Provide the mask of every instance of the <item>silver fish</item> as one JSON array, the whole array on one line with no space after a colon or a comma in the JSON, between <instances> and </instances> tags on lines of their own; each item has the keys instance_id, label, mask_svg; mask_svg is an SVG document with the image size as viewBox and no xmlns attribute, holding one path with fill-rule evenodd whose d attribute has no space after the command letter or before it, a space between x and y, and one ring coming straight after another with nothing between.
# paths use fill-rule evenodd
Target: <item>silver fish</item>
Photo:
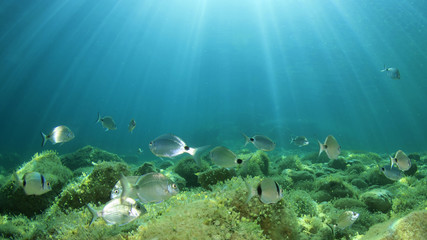
<instances>
[{"instance_id":1,"label":"silver fish","mask_svg":"<svg viewBox=\"0 0 427 240\"><path fill-rule=\"evenodd\" d=\"M355 212L351 211L345 211L338 217L336 227L341 230L351 226L357 219L359 216L359 214Z\"/></svg>"},{"instance_id":2,"label":"silver fish","mask_svg":"<svg viewBox=\"0 0 427 240\"><path fill-rule=\"evenodd\" d=\"M23 180L20 179L16 172L13 173L16 188L17 187L23 187L24 191L26 195L41 195L50 191L51 191L51 187L49 182L46 181L45 177L41 174L37 172L30 172L26 173L23 177Z\"/></svg>"},{"instance_id":3,"label":"silver fish","mask_svg":"<svg viewBox=\"0 0 427 240\"><path fill-rule=\"evenodd\" d=\"M225 147L219 146L217 147L216 147L210 151L210 157L213 163L221 167L228 168L236 167L238 165L242 164L243 160L238 158L232 151Z\"/></svg>"},{"instance_id":4,"label":"silver fish","mask_svg":"<svg viewBox=\"0 0 427 240\"><path fill-rule=\"evenodd\" d=\"M158 157L162 157L173 158L184 153L187 153L193 156L195 161L199 166L200 162L200 153L207 148L207 146L196 148L192 148L188 146L183 140L176 136L172 134L165 134L158 137L149 143L149 147L152 153Z\"/></svg>"},{"instance_id":5,"label":"silver fish","mask_svg":"<svg viewBox=\"0 0 427 240\"><path fill-rule=\"evenodd\" d=\"M135 127L136 127L136 123L134 119L131 119L131 120L128 127L129 132L132 133Z\"/></svg>"},{"instance_id":6,"label":"silver fish","mask_svg":"<svg viewBox=\"0 0 427 240\"><path fill-rule=\"evenodd\" d=\"M242 134L245 138L245 146L250 142L258 149L264 151L271 151L275 149L276 143L268 137L260 135L256 135L252 137L248 137L247 135L243 134Z\"/></svg>"},{"instance_id":7,"label":"silver fish","mask_svg":"<svg viewBox=\"0 0 427 240\"><path fill-rule=\"evenodd\" d=\"M110 195L111 199L113 199L121 197L123 190L121 181L119 180L115 185L112 190ZM135 185L135 184L140 177L141 176L127 176L129 177L125 177L130 185ZM129 195L128 197L138 200L138 197L134 191L132 191L127 195Z\"/></svg>"},{"instance_id":8,"label":"silver fish","mask_svg":"<svg viewBox=\"0 0 427 240\"><path fill-rule=\"evenodd\" d=\"M254 196L258 196L261 202L268 204L276 203L283 197L283 193L282 190L278 184L273 180L269 178L266 178L259 183L256 189L252 188L252 186L246 182L245 181L248 192L248 196L246 202L250 202L248 201Z\"/></svg>"},{"instance_id":9,"label":"silver fish","mask_svg":"<svg viewBox=\"0 0 427 240\"><path fill-rule=\"evenodd\" d=\"M56 127L47 135L45 135L42 131L41 134L43 139L42 142L42 146L44 146L48 140L51 141L52 144L63 143L70 141L75 137L74 133L66 126L62 125Z\"/></svg>"},{"instance_id":10,"label":"silver fish","mask_svg":"<svg viewBox=\"0 0 427 240\"><path fill-rule=\"evenodd\" d=\"M96 123L101 122L102 128L103 126L106 130L105 131L111 130L115 130L117 129L116 124L112 117L111 116L107 116L101 117L101 116L98 112L98 118L96 122Z\"/></svg>"},{"instance_id":11,"label":"silver fish","mask_svg":"<svg viewBox=\"0 0 427 240\"><path fill-rule=\"evenodd\" d=\"M148 173L139 177L135 184L130 184L126 177L122 176L120 180L122 184L123 189L122 193L121 198L125 198L132 195L136 195L139 201L143 203L147 203L154 202L156 203L164 201L175 195L179 192L178 186L174 183L167 177L160 173Z\"/></svg>"},{"instance_id":12,"label":"silver fish","mask_svg":"<svg viewBox=\"0 0 427 240\"><path fill-rule=\"evenodd\" d=\"M384 69L380 71L382 72L386 72L388 77L392 78L393 79L400 79L400 73L398 69L396 68L388 68L384 66Z\"/></svg>"},{"instance_id":13,"label":"silver fish","mask_svg":"<svg viewBox=\"0 0 427 240\"><path fill-rule=\"evenodd\" d=\"M391 165L386 165L381 168L381 170L386 177L391 180L396 181L400 180L403 176L401 171L396 167L390 166Z\"/></svg>"},{"instance_id":14,"label":"silver fish","mask_svg":"<svg viewBox=\"0 0 427 240\"><path fill-rule=\"evenodd\" d=\"M329 159L337 159L341 151L341 147L340 146L336 140L332 135L329 135L325 140L325 141L323 145L319 140L318 142L320 147L319 156L324 151L325 151Z\"/></svg>"},{"instance_id":15,"label":"silver fish","mask_svg":"<svg viewBox=\"0 0 427 240\"><path fill-rule=\"evenodd\" d=\"M291 138L291 142L289 143L293 143L297 146L300 147L308 145L309 143L308 139L304 136L298 136L294 138Z\"/></svg>"},{"instance_id":16,"label":"silver fish","mask_svg":"<svg viewBox=\"0 0 427 240\"><path fill-rule=\"evenodd\" d=\"M395 164L397 165L400 170L405 171L409 170L411 167L411 161L409 157L401 150L398 150L396 153L394 158L390 156L391 163L391 167Z\"/></svg>"},{"instance_id":17,"label":"silver fish","mask_svg":"<svg viewBox=\"0 0 427 240\"><path fill-rule=\"evenodd\" d=\"M94 209L87 204L86 206L90 211L92 215L92 219L89 225L90 225L99 217L103 218L105 222L109 225L117 224L124 225L136 219L140 216L147 212L144 206L138 202L131 198L126 198L122 200L121 198L117 198L109 201L102 209L103 210L98 211Z\"/></svg>"}]
</instances>

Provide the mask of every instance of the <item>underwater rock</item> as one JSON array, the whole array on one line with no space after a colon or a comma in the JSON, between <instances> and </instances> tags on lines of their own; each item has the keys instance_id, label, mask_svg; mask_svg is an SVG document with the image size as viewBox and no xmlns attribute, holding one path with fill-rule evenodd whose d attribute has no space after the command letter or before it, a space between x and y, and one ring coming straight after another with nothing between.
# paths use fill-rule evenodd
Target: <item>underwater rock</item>
<instances>
[{"instance_id":1,"label":"underwater rock","mask_svg":"<svg viewBox=\"0 0 427 240\"><path fill-rule=\"evenodd\" d=\"M328 201L332 199L335 198L353 197L356 195L355 194L348 184L345 184L344 182L337 180L327 180L326 182L320 183L320 185L319 190L324 191L330 195L331 199L325 200Z\"/></svg>"},{"instance_id":2,"label":"underwater rock","mask_svg":"<svg viewBox=\"0 0 427 240\"><path fill-rule=\"evenodd\" d=\"M123 160L117 155L88 145L80 149L73 153L71 153L61 156L62 163L73 171L79 168L90 166L93 166L92 163L105 162L123 162Z\"/></svg>"},{"instance_id":3,"label":"underwater rock","mask_svg":"<svg viewBox=\"0 0 427 240\"><path fill-rule=\"evenodd\" d=\"M382 189L374 189L364 193L360 196L360 200L366 204L371 212L382 211L380 212L386 213L390 211L392 207L392 199L391 194L389 191Z\"/></svg>"},{"instance_id":4,"label":"underwater rock","mask_svg":"<svg viewBox=\"0 0 427 240\"><path fill-rule=\"evenodd\" d=\"M171 161L162 161L164 162L159 163L159 168L162 169L166 169L174 165L173 164Z\"/></svg>"},{"instance_id":5,"label":"underwater rock","mask_svg":"<svg viewBox=\"0 0 427 240\"><path fill-rule=\"evenodd\" d=\"M366 233L362 239L363 240L425 240L427 235L427 211L425 210L413 212L399 219L393 219L383 223L377 224L371 227Z\"/></svg>"},{"instance_id":6,"label":"underwater rock","mask_svg":"<svg viewBox=\"0 0 427 240\"><path fill-rule=\"evenodd\" d=\"M282 173L285 175L291 178L294 182L305 181L314 181L315 178L314 175L309 173L310 172L304 171L298 171L290 170L286 170Z\"/></svg>"},{"instance_id":7,"label":"underwater rock","mask_svg":"<svg viewBox=\"0 0 427 240\"><path fill-rule=\"evenodd\" d=\"M62 210L79 208L89 203L99 203L97 202L105 203L109 201L110 199L111 190L120 178L122 174L126 176L130 175L129 167L125 163L117 162L101 162L95 166L92 172L88 176L83 175L74 182L67 185L63 192L57 197L57 204Z\"/></svg>"},{"instance_id":8,"label":"underwater rock","mask_svg":"<svg viewBox=\"0 0 427 240\"><path fill-rule=\"evenodd\" d=\"M411 164L410 170L409 168L406 172L405 170L404 174L406 176L414 176L416 173L418 169L417 165L415 161L412 161Z\"/></svg>"},{"instance_id":9,"label":"underwater rock","mask_svg":"<svg viewBox=\"0 0 427 240\"><path fill-rule=\"evenodd\" d=\"M179 175L186 180L186 186L189 187L197 187L201 185L198 181L198 176L195 174L206 170L207 168L204 161L203 160L201 166L199 166L195 163L194 159L189 157L185 157L178 162L174 168L174 172L175 172Z\"/></svg>"},{"instance_id":10,"label":"underwater rock","mask_svg":"<svg viewBox=\"0 0 427 240\"><path fill-rule=\"evenodd\" d=\"M17 172L18 176L22 178L25 173L32 172L38 172L44 175L45 179L50 183L52 190L42 195L26 195L21 187L15 189L14 181L10 180L0 189L0 212L3 213L23 214L26 216L31 217L41 212L45 209L51 206L55 198L62 190L64 186L72 177L72 172L67 167L63 166L57 152L48 150L41 153L36 153L29 162L23 165Z\"/></svg>"},{"instance_id":11,"label":"underwater rock","mask_svg":"<svg viewBox=\"0 0 427 240\"><path fill-rule=\"evenodd\" d=\"M305 215L314 216L318 215L317 214L317 205L315 201L311 198L310 194L305 191L297 190L298 191L294 191L290 192L286 199L291 203L291 205L294 209L294 210L298 217L301 217Z\"/></svg>"},{"instance_id":12,"label":"underwater rock","mask_svg":"<svg viewBox=\"0 0 427 240\"><path fill-rule=\"evenodd\" d=\"M211 186L223 181L228 180L235 176L236 176L236 171L233 169L219 168L217 169L211 169L201 173L198 176L198 180L201 185L204 189L211 190Z\"/></svg>"},{"instance_id":13,"label":"underwater rock","mask_svg":"<svg viewBox=\"0 0 427 240\"><path fill-rule=\"evenodd\" d=\"M368 187L369 186L363 179L359 178L354 178L351 182L352 185L358 187L360 189L364 189Z\"/></svg>"},{"instance_id":14,"label":"underwater rock","mask_svg":"<svg viewBox=\"0 0 427 240\"><path fill-rule=\"evenodd\" d=\"M156 168L154 163L150 162L144 162L135 172L134 170L133 176L141 176L147 173L155 172L159 172L160 171Z\"/></svg>"},{"instance_id":15,"label":"underwater rock","mask_svg":"<svg viewBox=\"0 0 427 240\"><path fill-rule=\"evenodd\" d=\"M302 163L297 155L290 155L286 156L282 155L281 158L277 164L277 169L278 173L280 173L284 171L286 169L299 170L299 166L298 165Z\"/></svg>"},{"instance_id":16,"label":"underwater rock","mask_svg":"<svg viewBox=\"0 0 427 240\"><path fill-rule=\"evenodd\" d=\"M268 176L269 174L269 163L270 161L267 154L264 151L258 150L252 156L248 155L240 158L245 160L250 158L250 160L243 164L243 165L238 171L238 175L243 176L241 177L252 176L263 176L261 175Z\"/></svg>"},{"instance_id":17,"label":"underwater rock","mask_svg":"<svg viewBox=\"0 0 427 240\"><path fill-rule=\"evenodd\" d=\"M351 198L339 198L341 199L337 199L333 204L333 205L335 208L344 209L348 209L363 208L367 208L367 205L365 204L361 201L357 199Z\"/></svg>"},{"instance_id":18,"label":"underwater rock","mask_svg":"<svg viewBox=\"0 0 427 240\"><path fill-rule=\"evenodd\" d=\"M367 170L367 172L361 175L366 179L369 186L376 185L384 186L385 185L394 183L394 181L389 179L381 172L379 168L374 168Z\"/></svg>"},{"instance_id":19,"label":"underwater rock","mask_svg":"<svg viewBox=\"0 0 427 240\"><path fill-rule=\"evenodd\" d=\"M330 160L328 163L328 166L335 169L344 170L347 168L347 164L345 159L340 157L339 158Z\"/></svg>"}]
</instances>

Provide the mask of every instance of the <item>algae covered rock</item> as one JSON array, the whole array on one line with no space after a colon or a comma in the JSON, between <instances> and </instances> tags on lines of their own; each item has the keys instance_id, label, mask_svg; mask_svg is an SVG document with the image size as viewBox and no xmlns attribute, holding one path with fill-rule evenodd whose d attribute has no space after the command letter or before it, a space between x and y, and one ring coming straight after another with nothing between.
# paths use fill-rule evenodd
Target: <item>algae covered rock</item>
<instances>
[{"instance_id":1,"label":"algae covered rock","mask_svg":"<svg viewBox=\"0 0 427 240\"><path fill-rule=\"evenodd\" d=\"M349 184L344 183L343 181L337 180L328 180L325 182L320 182L320 185L319 190L327 193L330 197L330 199L323 199L327 201L328 201L335 198L354 197L355 195L354 191L351 189Z\"/></svg>"},{"instance_id":2,"label":"algae covered rock","mask_svg":"<svg viewBox=\"0 0 427 240\"><path fill-rule=\"evenodd\" d=\"M361 201L357 199L351 198L339 198L341 199L337 199L333 204L333 205L335 208L344 209L348 209L363 208L367 208L367 205L365 204Z\"/></svg>"},{"instance_id":3,"label":"algae covered rock","mask_svg":"<svg viewBox=\"0 0 427 240\"><path fill-rule=\"evenodd\" d=\"M99 202L104 203L110 200L111 190L120 178L122 174L126 176L131 175L128 167L125 163L117 162L101 162L95 166L92 172L88 176L83 175L74 182L69 184L57 198L57 203L60 208L64 210L70 208L74 209L84 206L88 203L97 203Z\"/></svg>"},{"instance_id":4,"label":"algae covered rock","mask_svg":"<svg viewBox=\"0 0 427 240\"><path fill-rule=\"evenodd\" d=\"M368 185L363 179L359 178L356 178L352 180L351 183L354 186L358 187L359 189L363 189L368 187Z\"/></svg>"},{"instance_id":5,"label":"algae covered rock","mask_svg":"<svg viewBox=\"0 0 427 240\"><path fill-rule=\"evenodd\" d=\"M315 178L313 174L312 174L307 171L301 171L287 170L283 172L285 173L285 175L289 177L294 181L296 182L303 181L314 181Z\"/></svg>"},{"instance_id":6,"label":"algae covered rock","mask_svg":"<svg viewBox=\"0 0 427 240\"><path fill-rule=\"evenodd\" d=\"M238 174L243 177L250 176L268 176L269 174L269 163L270 161L268 156L264 151L258 150L252 156L248 155L241 157L241 159L245 159L246 160L246 161L238 171Z\"/></svg>"},{"instance_id":7,"label":"algae covered rock","mask_svg":"<svg viewBox=\"0 0 427 240\"><path fill-rule=\"evenodd\" d=\"M48 150L41 153L36 153L29 162L23 165L20 169L16 171L19 177L22 178L25 173L32 172L40 172L50 184L52 189L52 190L42 195L34 196L36 195L26 195L21 187L15 189L14 181L10 180L0 189L0 212L4 213L7 212L15 214L19 214L21 213L27 216L33 216L36 214L40 213L45 209L52 205L55 198L62 190L65 185L72 177L72 172L67 167L63 166L57 152Z\"/></svg>"},{"instance_id":8,"label":"algae covered rock","mask_svg":"<svg viewBox=\"0 0 427 240\"><path fill-rule=\"evenodd\" d=\"M135 176L141 176L147 173L155 172L159 172L160 171L156 168L154 163L149 162L145 162L132 174Z\"/></svg>"},{"instance_id":9,"label":"algae covered rock","mask_svg":"<svg viewBox=\"0 0 427 240\"><path fill-rule=\"evenodd\" d=\"M382 211L380 212L386 213L391 210L392 206L392 199L391 194L389 191L382 189L373 189L373 190L363 193L360 197L361 201L365 203L368 207L369 210L373 212L378 211Z\"/></svg>"},{"instance_id":10,"label":"algae covered rock","mask_svg":"<svg viewBox=\"0 0 427 240\"><path fill-rule=\"evenodd\" d=\"M174 172L175 172L180 175L180 176L186 180L186 186L189 187L196 187L201 185L198 181L198 176L195 174L201 172L207 169L207 166L205 166L203 161L201 166L198 166L195 162L193 158L192 158L187 157L182 159L178 162L174 168Z\"/></svg>"},{"instance_id":11,"label":"algae covered rock","mask_svg":"<svg viewBox=\"0 0 427 240\"><path fill-rule=\"evenodd\" d=\"M345 159L340 157L340 158L330 160L328 163L328 166L331 168L342 170L345 170L347 168L347 164L345 160Z\"/></svg>"},{"instance_id":12,"label":"algae covered rock","mask_svg":"<svg viewBox=\"0 0 427 240\"><path fill-rule=\"evenodd\" d=\"M217 169L211 169L201 173L198 176L198 180L201 185L204 189L211 190L211 186L223 181L228 180L235 176L236 176L236 171L233 169L219 168Z\"/></svg>"},{"instance_id":13,"label":"algae covered rock","mask_svg":"<svg viewBox=\"0 0 427 240\"><path fill-rule=\"evenodd\" d=\"M124 162L118 155L90 146L86 146L73 153L68 154L61 156L61 160L63 164L72 170L76 170L76 169L85 167L92 166L92 163L105 162Z\"/></svg>"}]
</instances>

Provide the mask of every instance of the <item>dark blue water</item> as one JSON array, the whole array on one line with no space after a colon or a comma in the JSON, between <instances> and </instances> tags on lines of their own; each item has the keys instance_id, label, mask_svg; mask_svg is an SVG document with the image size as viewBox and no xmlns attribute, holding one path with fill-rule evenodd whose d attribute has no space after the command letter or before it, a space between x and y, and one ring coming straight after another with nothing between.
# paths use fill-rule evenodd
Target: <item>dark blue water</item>
<instances>
[{"instance_id":1,"label":"dark blue water","mask_svg":"<svg viewBox=\"0 0 427 240\"><path fill-rule=\"evenodd\" d=\"M236 149L244 143L241 133L267 135L278 142L279 149L295 148L288 143L291 135L306 135L311 141L312 148L317 150L316 139L323 141L328 134L333 134L344 149L383 152L392 152L401 149L407 152L427 150L427 25L425 1L355 1L258 1L238 0L192 1L188 0L148 1L138 0L68 1L28 0L22 1L6 0L0 2L0 153L17 152L27 156L42 150L40 131L47 133L57 125L68 125L75 133L77 138L61 146L48 144L44 149L55 149L61 153L70 152L89 144L120 154L134 154L138 147L142 147L149 158L148 142L161 134L173 133L183 138L190 146L226 144L234 144ZM115 131L105 132L99 124L95 124L97 113L113 116L119 128ZM384 65L400 68L401 80L392 80L380 71ZM127 125L132 117L136 120L137 126L133 134L128 134Z\"/></svg>"}]
</instances>

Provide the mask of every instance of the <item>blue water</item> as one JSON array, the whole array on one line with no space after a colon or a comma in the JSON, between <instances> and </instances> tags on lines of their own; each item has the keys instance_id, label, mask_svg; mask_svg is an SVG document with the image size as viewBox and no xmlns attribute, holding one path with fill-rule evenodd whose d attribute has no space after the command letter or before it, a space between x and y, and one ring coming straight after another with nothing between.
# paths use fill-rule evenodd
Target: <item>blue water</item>
<instances>
[{"instance_id":1,"label":"blue water","mask_svg":"<svg viewBox=\"0 0 427 240\"><path fill-rule=\"evenodd\" d=\"M0 2L0 153L14 152L30 155L43 149L55 149L61 153L70 152L89 144L120 154L135 154L137 147L142 147L147 157L152 156L148 149L148 142L161 134L173 133L181 137L191 146L212 145L234 143L236 148L244 143L242 132L249 135L264 134L277 141L279 149L296 148L288 143L291 135L306 135L311 142L311 147L317 151L317 139L323 140L329 134L335 135L344 150L362 150L380 152L394 152L399 149L409 152L427 150L427 43L427 2L420 1L383 0L379 1L357 0L342 1L310 0L293 1L253 0L159 0L107 0L97 1L5 0ZM47 133L54 127L62 124L70 127L76 135L75 139L63 145L41 147L40 131ZM98 113L113 116L119 128L115 131L105 132L99 124L95 124ZM401 80L392 80L380 71L384 65L400 68ZM132 135L128 133L127 126L132 117L136 120L137 126Z\"/></svg>"}]
</instances>

